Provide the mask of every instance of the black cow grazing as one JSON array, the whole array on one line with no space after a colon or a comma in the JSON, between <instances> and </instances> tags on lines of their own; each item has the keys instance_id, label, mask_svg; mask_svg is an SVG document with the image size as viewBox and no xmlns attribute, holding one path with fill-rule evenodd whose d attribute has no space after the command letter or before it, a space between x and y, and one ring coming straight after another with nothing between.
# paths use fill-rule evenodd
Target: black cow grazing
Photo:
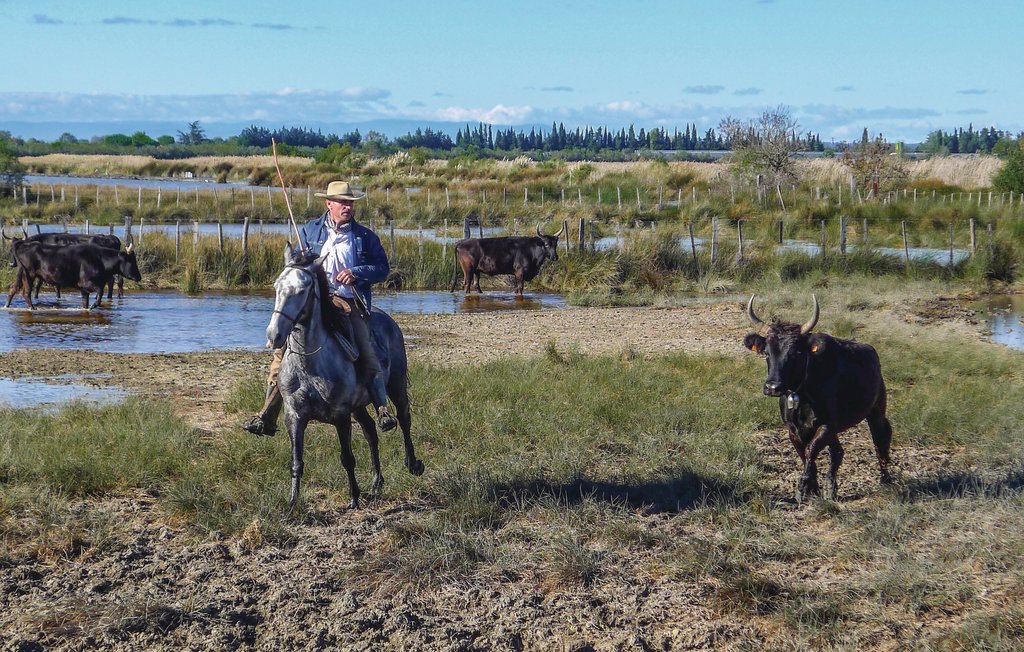
<instances>
[{"instance_id":1,"label":"black cow grazing","mask_svg":"<svg viewBox=\"0 0 1024 652\"><path fill-rule=\"evenodd\" d=\"M557 261L558 238L563 234L564 226L555 235L544 235L537 226L537 236L525 236L478 238L465 239L457 243L455 249L456 260L464 275L464 292L468 295L474 282L477 292L482 292L480 286L480 272L490 275L515 275L515 293L522 296L524 283L535 278L544 262L548 260ZM457 271L453 275L451 291L456 289Z\"/></svg>"},{"instance_id":2,"label":"black cow grazing","mask_svg":"<svg viewBox=\"0 0 1024 652\"><path fill-rule=\"evenodd\" d=\"M99 307L103 290L115 273L136 281L141 281L136 255L131 244L123 252L88 243L61 247L32 242L25 243L17 248L18 275L7 299L6 307L10 306L18 287L22 288L26 302L31 309L35 308L31 299L31 288L37 278L41 278L45 283L58 286L76 287L81 291L84 309ZM95 302L89 306L89 294L96 292Z\"/></svg>"},{"instance_id":3,"label":"black cow grazing","mask_svg":"<svg viewBox=\"0 0 1024 652\"><path fill-rule=\"evenodd\" d=\"M819 304L814 296L813 316L803 326L775 319L767 328L766 337L754 331L745 336L743 343L748 349L766 356L769 371L763 387L764 395L779 397L781 417L788 429L790 438L804 465L797 489L798 501L806 495L820 493L815 460L825 446L829 446L831 491L833 500L838 495L837 473L844 454L838 438L839 434L866 419L871 433L883 484L891 481L888 469L892 428L886 416L886 391L876 350L869 345L834 337L821 333L811 333L819 318ZM754 312L752 295L747 306L748 318L758 327L766 325Z\"/></svg>"},{"instance_id":4,"label":"black cow grazing","mask_svg":"<svg viewBox=\"0 0 1024 652\"><path fill-rule=\"evenodd\" d=\"M121 239L112 234L82 234L60 233L43 233L30 236L23 230L23 239L9 237L0 228L0 235L4 241L10 240L10 266L14 268L17 264L15 249L23 243L36 242L49 245L64 246L89 243L115 250L120 250L122 245ZM109 282L107 293L108 299L113 299L113 288L116 279L118 287L118 298L123 298L123 276L116 274ZM42 282L40 278L35 288L35 297L37 300ZM58 300L60 297L60 288L56 287L56 292Z\"/></svg>"}]
</instances>

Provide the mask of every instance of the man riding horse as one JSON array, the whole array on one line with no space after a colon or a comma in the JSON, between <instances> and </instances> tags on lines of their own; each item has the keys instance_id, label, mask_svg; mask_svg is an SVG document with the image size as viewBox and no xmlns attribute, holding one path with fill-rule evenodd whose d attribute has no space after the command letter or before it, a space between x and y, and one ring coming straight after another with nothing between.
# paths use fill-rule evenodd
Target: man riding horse
<instances>
[{"instance_id":1,"label":"man riding horse","mask_svg":"<svg viewBox=\"0 0 1024 652\"><path fill-rule=\"evenodd\" d=\"M369 328L369 312L371 305L371 285L387 278L390 268L385 251L377 235L370 229L356 222L354 218L354 203L365 196L345 181L332 181L325 192L314 195L325 200L326 210L321 216L305 224L300 232L301 246L311 257L324 256L322 265L327 277L336 324L341 326L347 323L358 351L361 379L366 385L375 408L380 428L385 431L393 430L398 424L387 408L387 395L381 365L371 340ZM242 427L255 435L274 435L282 403L277 381L286 346L275 349L267 382L265 403L261 411Z\"/></svg>"}]
</instances>

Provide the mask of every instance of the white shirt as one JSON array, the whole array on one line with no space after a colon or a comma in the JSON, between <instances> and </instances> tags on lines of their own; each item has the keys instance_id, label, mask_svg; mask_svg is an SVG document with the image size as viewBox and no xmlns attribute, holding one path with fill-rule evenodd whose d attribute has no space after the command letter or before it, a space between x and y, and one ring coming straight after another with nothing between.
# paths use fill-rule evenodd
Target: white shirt
<instances>
[{"instance_id":1,"label":"white shirt","mask_svg":"<svg viewBox=\"0 0 1024 652\"><path fill-rule=\"evenodd\" d=\"M327 254L322 265L327 277L328 285L331 293L346 298L354 298L354 291L352 286L346 285L336 280L336 276L341 270L354 267L357 259L356 244L355 240L352 236L351 222L342 225L336 229L332 220L326 219L327 227L327 239L322 248L321 255Z\"/></svg>"}]
</instances>

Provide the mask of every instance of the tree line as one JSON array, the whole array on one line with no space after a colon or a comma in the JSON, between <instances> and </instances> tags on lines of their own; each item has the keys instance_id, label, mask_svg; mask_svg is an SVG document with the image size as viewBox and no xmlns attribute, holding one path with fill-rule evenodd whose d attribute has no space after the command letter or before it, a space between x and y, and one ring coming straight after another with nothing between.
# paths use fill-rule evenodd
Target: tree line
<instances>
[{"instance_id":1,"label":"tree line","mask_svg":"<svg viewBox=\"0 0 1024 652\"><path fill-rule=\"evenodd\" d=\"M998 130L994 127L983 128L977 132L973 128L973 124L969 124L966 130L962 127L947 132L941 129L930 132L925 141L919 146L918 151L933 154L972 154L976 153L993 154L1004 156L1024 137L1024 132L1015 135L1008 131Z\"/></svg>"},{"instance_id":2,"label":"tree line","mask_svg":"<svg viewBox=\"0 0 1024 652\"><path fill-rule=\"evenodd\" d=\"M492 155L545 152L574 153L600 153L613 158L644 151L659 152L701 152L730 149L731 145L727 136L713 128L700 132L696 124L686 123L684 130L658 127L637 129L633 124L616 130L605 127L581 127L566 129L564 123L553 123L550 130L533 127L529 129L503 128L483 123L459 128L454 139L448 133L430 128L419 128L393 140L374 130L362 135L358 129L340 135L302 127L281 127L275 129L254 125L242 129L238 135L226 138L208 138L204 129L197 120L175 135L164 135L154 138L141 131L130 134L116 133L85 140L66 132L51 143L34 139L22 139L0 131L0 140L7 142L22 155L38 155L50 153L119 154L129 151L162 159L186 158L197 155L241 155L263 153L275 141L283 154L312 156L329 149L361 150L373 155L423 149L440 156L469 154ZM809 132L805 134L791 134L798 150L825 151L820 135Z\"/></svg>"},{"instance_id":3,"label":"tree line","mask_svg":"<svg viewBox=\"0 0 1024 652\"><path fill-rule=\"evenodd\" d=\"M17 157L53 153L108 154L134 153L161 159L181 159L201 155L223 156L264 154L275 141L281 154L304 156L327 162L358 152L374 157L407 150L419 156L448 157L466 155L497 157L522 154L542 157L549 153L565 159L625 160L664 153L691 153L694 158L707 151L733 151L755 139L754 125L739 125L747 130L735 129L732 121L724 120L719 126L700 131L695 123L687 123L683 129L625 127L617 129L590 126L567 129L563 123L552 123L551 129L502 127L481 123L459 127L454 138L447 133L427 127L418 129L393 139L373 130L363 134L357 129L341 135L303 127L284 126L274 129L252 124L229 138L209 137L198 121L188 123L176 136L164 135L154 138L141 131L130 134L111 134L84 140L66 132L52 142L19 138L0 130L0 140ZM1023 136L991 127L976 130L971 126L932 131L916 151L933 154L990 153L1005 157ZM797 133L795 120L790 129L780 134L787 151L840 152L856 146L858 142L825 144L816 132ZM860 146L868 141L866 128Z\"/></svg>"}]
</instances>

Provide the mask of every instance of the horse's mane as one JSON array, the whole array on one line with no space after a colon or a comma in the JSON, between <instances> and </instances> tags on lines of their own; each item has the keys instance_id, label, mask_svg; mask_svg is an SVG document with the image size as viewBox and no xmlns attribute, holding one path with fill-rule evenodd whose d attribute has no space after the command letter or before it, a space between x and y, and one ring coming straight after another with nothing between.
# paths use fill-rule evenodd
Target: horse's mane
<instances>
[{"instance_id":1,"label":"horse's mane","mask_svg":"<svg viewBox=\"0 0 1024 652\"><path fill-rule=\"evenodd\" d=\"M319 288L321 318L325 327L331 331L338 331L343 327L339 322L337 313L334 309L330 299L331 295L326 274L322 266L317 265L312 268Z\"/></svg>"}]
</instances>

